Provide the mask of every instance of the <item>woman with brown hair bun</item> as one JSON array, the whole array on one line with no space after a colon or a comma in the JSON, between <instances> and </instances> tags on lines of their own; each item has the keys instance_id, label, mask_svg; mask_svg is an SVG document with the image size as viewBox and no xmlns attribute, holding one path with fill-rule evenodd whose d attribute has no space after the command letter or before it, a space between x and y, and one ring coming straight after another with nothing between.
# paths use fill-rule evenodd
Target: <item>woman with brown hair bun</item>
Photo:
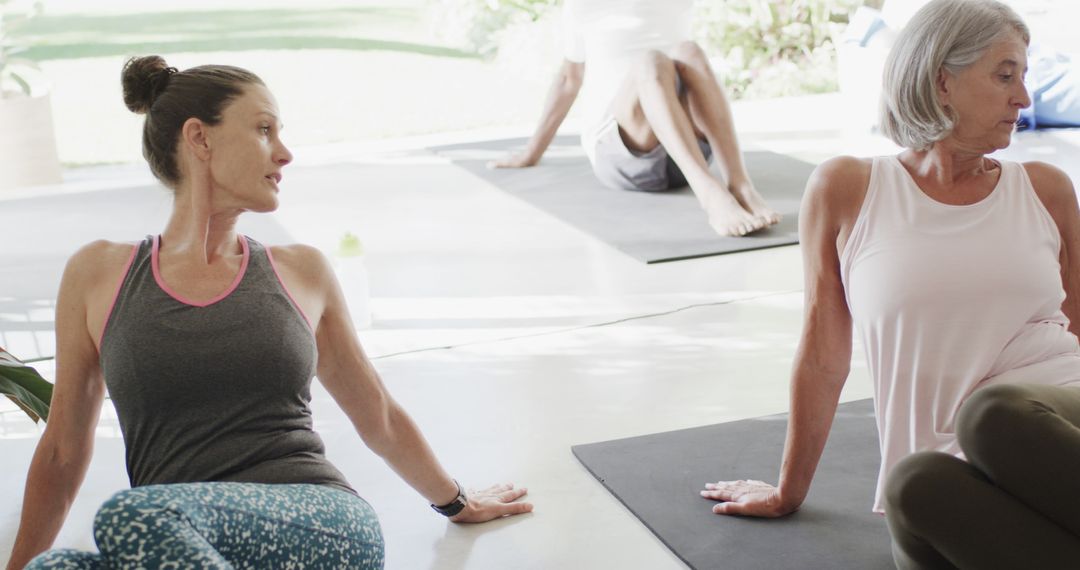
<instances>
[{"instance_id":1,"label":"woman with brown hair bun","mask_svg":"<svg viewBox=\"0 0 1080 570\"><path fill-rule=\"evenodd\" d=\"M128 60L122 74L125 104L134 112L146 114L142 150L154 174L175 193L172 215L162 233L130 245L99 240L82 248L67 263L56 304L57 363L52 412L29 470L20 527L8 568L28 568L231 567L382 568L383 538L376 514L325 457L323 443L312 427L309 384L315 374L349 417L363 441L440 512L455 522L480 522L531 511L531 504L518 501L527 491L508 484L468 493L444 471L414 422L390 396L359 344L342 292L326 259L314 248L301 245L266 247L235 230L241 213L275 211L283 171L293 157L280 139L281 119L275 99L257 75L239 68L212 64L179 71L155 55ZM58 533L89 465L96 425L106 388L116 409L125 444L130 489L117 494L101 507L93 525L99 554L49 549Z\"/></svg>"}]
</instances>

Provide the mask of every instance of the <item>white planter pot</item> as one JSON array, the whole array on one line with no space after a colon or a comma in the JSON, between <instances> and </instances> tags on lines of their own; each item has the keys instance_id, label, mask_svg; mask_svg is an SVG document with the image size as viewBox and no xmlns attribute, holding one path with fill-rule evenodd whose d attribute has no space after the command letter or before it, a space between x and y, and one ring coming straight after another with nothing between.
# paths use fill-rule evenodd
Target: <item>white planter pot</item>
<instances>
[{"instance_id":1,"label":"white planter pot","mask_svg":"<svg viewBox=\"0 0 1080 570\"><path fill-rule=\"evenodd\" d=\"M22 187L61 183L61 169L58 157L49 94L32 97L24 96L0 99L0 191Z\"/></svg>"}]
</instances>

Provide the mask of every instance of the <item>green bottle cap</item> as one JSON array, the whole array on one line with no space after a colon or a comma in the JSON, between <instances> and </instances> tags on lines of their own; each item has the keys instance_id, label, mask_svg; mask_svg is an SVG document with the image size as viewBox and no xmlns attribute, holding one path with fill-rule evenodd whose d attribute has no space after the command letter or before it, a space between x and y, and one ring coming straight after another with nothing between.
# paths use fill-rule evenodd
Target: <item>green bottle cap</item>
<instances>
[{"instance_id":1,"label":"green bottle cap","mask_svg":"<svg viewBox=\"0 0 1080 570\"><path fill-rule=\"evenodd\" d=\"M346 232L340 241L337 253L338 257L356 257L364 255L364 250L362 242L360 241L358 237L350 232Z\"/></svg>"}]
</instances>

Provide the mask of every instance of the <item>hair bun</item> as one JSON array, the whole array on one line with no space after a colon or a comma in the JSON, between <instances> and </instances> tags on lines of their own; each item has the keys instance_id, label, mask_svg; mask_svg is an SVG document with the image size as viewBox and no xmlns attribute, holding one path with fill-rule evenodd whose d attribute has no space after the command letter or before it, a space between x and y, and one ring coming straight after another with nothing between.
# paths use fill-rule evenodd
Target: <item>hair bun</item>
<instances>
[{"instance_id":1,"label":"hair bun","mask_svg":"<svg viewBox=\"0 0 1080 570\"><path fill-rule=\"evenodd\" d=\"M156 99L166 88L172 75L178 71L175 67L168 66L163 58L156 55L151 56L133 57L126 62L122 70L122 84L124 101L128 109L136 113L143 114L148 112Z\"/></svg>"}]
</instances>

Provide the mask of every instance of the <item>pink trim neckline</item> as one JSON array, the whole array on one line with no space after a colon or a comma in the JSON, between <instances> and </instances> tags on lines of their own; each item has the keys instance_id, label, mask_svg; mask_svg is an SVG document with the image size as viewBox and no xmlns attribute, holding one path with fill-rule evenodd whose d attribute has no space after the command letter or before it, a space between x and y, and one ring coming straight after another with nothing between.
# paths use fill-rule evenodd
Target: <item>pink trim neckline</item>
<instances>
[{"instance_id":1,"label":"pink trim neckline","mask_svg":"<svg viewBox=\"0 0 1080 570\"><path fill-rule=\"evenodd\" d=\"M243 257L241 266L231 285L224 291L211 299L204 301L197 301L189 299L176 292L166 284L160 273L159 262L160 234L154 237L151 258L152 271L155 281L164 292L174 299L186 305L202 308L212 305L228 297L238 286L245 274L249 263L250 253L247 238L241 234L237 236L242 248Z\"/></svg>"}]
</instances>

